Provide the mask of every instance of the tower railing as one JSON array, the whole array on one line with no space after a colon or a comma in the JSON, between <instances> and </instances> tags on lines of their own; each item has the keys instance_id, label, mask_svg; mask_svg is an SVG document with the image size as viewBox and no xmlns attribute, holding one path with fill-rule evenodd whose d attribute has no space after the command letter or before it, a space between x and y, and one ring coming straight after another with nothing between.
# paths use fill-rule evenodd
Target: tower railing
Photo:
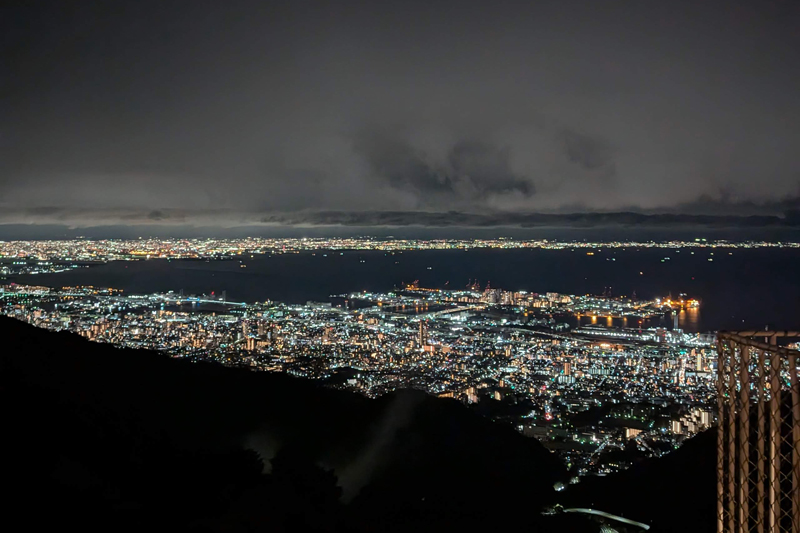
<instances>
[{"instance_id":1,"label":"tower railing","mask_svg":"<svg viewBox=\"0 0 800 533\"><path fill-rule=\"evenodd\" d=\"M718 333L717 387L718 417L717 450L717 533L800 533L800 387L797 368L799 351L780 345L800 337L800 332L740 331Z\"/></svg>"}]
</instances>

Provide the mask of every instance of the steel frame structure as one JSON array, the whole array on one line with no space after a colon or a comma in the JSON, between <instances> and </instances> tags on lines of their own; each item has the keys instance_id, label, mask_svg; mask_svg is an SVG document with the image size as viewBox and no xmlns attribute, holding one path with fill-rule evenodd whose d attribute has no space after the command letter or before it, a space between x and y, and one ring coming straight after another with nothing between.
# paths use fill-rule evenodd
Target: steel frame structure
<instances>
[{"instance_id":1,"label":"steel frame structure","mask_svg":"<svg viewBox=\"0 0 800 533\"><path fill-rule=\"evenodd\" d=\"M800 533L800 387L797 369L799 351L777 345L780 338L800 337L800 332L782 331L743 331L739 332L720 332L717 337L717 397L718 419L717 446L717 533Z\"/></svg>"}]
</instances>

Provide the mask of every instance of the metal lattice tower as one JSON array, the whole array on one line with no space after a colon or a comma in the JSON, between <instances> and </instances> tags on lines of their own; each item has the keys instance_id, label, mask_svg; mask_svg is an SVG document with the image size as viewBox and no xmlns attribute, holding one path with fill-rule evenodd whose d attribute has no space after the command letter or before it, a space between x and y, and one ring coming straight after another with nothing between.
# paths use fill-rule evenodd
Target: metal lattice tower
<instances>
[{"instance_id":1,"label":"metal lattice tower","mask_svg":"<svg viewBox=\"0 0 800 533\"><path fill-rule=\"evenodd\" d=\"M717 390L719 421L717 443L717 533L800 533L800 387L797 368L799 352L779 345L779 341L800 337L800 332L745 331L741 332L721 332L718 336L718 357Z\"/></svg>"}]
</instances>

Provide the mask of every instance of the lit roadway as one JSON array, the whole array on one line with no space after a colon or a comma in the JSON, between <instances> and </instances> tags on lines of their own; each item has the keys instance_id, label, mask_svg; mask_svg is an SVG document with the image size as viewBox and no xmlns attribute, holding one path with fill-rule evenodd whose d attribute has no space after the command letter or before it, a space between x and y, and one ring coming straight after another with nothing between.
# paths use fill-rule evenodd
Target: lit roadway
<instances>
[{"instance_id":1,"label":"lit roadway","mask_svg":"<svg viewBox=\"0 0 800 533\"><path fill-rule=\"evenodd\" d=\"M650 526L646 524L638 522L608 513L588 508L566 508L562 510L566 513L572 512L576 513L589 514L599 516L641 528L644 530L649 530Z\"/></svg>"}]
</instances>

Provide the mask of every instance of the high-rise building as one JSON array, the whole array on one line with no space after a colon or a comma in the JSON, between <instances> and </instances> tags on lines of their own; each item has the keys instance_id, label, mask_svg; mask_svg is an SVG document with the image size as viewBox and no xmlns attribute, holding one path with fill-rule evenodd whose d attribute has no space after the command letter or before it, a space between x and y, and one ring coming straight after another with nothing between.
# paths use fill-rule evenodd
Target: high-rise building
<instances>
[{"instance_id":1,"label":"high-rise building","mask_svg":"<svg viewBox=\"0 0 800 533\"><path fill-rule=\"evenodd\" d=\"M504 305L514 305L515 303L514 293L512 292L506 291L502 291L501 296L501 303Z\"/></svg>"},{"instance_id":2,"label":"high-rise building","mask_svg":"<svg viewBox=\"0 0 800 533\"><path fill-rule=\"evenodd\" d=\"M492 289L487 286L481 299L484 303L496 304L501 302L502 291L498 289Z\"/></svg>"},{"instance_id":3,"label":"high-rise building","mask_svg":"<svg viewBox=\"0 0 800 533\"><path fill-rule=\"evenodd\" d=\"M427 326L424 321L420 321L419 326L418 339L418 344L423 347L427 345L428 340L427 335Z\"/></svg>"}]
</instances>

